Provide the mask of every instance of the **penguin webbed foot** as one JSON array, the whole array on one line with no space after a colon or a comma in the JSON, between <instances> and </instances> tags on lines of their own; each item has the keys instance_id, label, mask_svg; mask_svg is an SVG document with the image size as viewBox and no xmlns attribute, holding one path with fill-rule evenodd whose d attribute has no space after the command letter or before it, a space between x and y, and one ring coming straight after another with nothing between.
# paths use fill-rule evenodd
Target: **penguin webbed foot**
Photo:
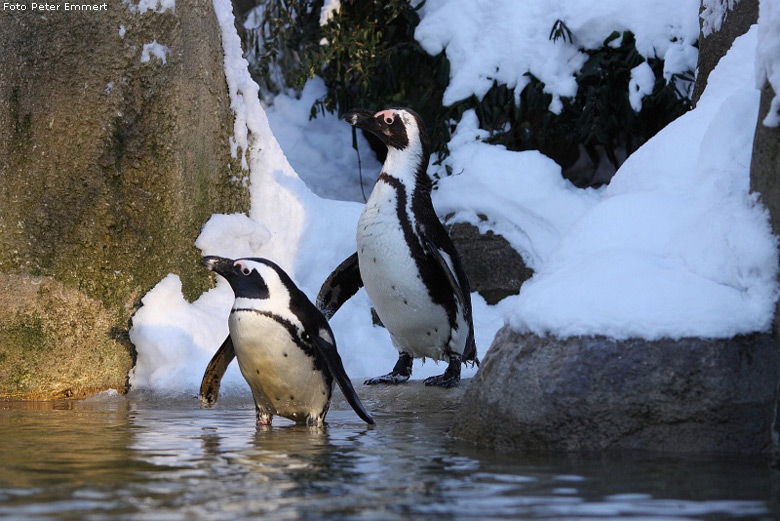
<instances>
[{"instance_id":1,"label":"penguin webbed foot","mask_svg":"<svg viewBox=\"0 0 780 521\"><path fill-rule=\"evenodd\" d=\"M270 426L272 422L273 416L270 411L265 408L260 406L256 403L256 423L257 427L261 427Z\"/></svg>"},{"instance_id":2,"label":"penguin webbed foot","mask_svg":"<svg viewBox=\"0 0 780 521\"><path fill-rule=\"evenodd\" d=\"M380 376L368 379L364 381L364 385L389 384L399 384L407 381L410 377L410 375L401 375L395 374L391 372L385 375Z\"/></svg>"},{"instance_id":3,"label":"penguin webbed foot","mask_svg":"<svg viewBox=\"0 0 780 521\"><path fill-rule=\"evenodd\" d=\"M201 408L213 408L216 403L216 399L213 394L209 393L205 395L199 395L199 400Z\"/></svg>"},{"instance_id":4,"label":"penguin webbed foot","mask_svg":"<svg viewBox=\"0 0 780 521\"><path fill-rule=\"evenodd\" d=\"M397 361L392 371L385 375L368 379L364 381L364 385L389 384L395 385L408 381L412 373L413 358L409 353L401 352Z\"/></svg>"},{"instance_id":5,"label":"penguin webbed foot","mask_svg":"<svg viewBox=\"0 0 780 521\"><path fill-rule=\"evenodd\" d=\"M460 355L452 354L447 368L443 374L441 375L430 377L424 380L424 385L429 386L436 386L446 388L451 388L457 386L460 380L461 366L462 360Z\"/></svg>"}]
</instances>

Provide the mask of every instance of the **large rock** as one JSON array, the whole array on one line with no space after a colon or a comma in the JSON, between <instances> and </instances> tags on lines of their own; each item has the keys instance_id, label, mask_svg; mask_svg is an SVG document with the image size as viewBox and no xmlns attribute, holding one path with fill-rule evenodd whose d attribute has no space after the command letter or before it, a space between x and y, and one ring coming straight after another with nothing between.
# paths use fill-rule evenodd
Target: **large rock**
<instances>
[{"instance_id":1,"label":"large rock","mask_svg":"<svg viewBox=\"0 0 780 521\"><path fill-rule=\"evenodd\" d=\"M633 340L619 341L603 337L577 337L562 339L517 333L505 326L498 334L463 400L452 431L454 436L489 446L528 449L595 450L617 448L678 452L767 453L771 448L773 423L778 402L775 390L780 355L771 334L758 334L728 339Z\"/></svg>"},{"instance_id":2,"label":"large rock","mask_svg":"<svg viewBox=\"0 0 780 521\"><path fill-rule=\"evenodd\" d=\"M127 369L132 363L132 356L116 336L111 316L101 302L88 298L80 291L66 287L52 278L0 274L0 347L0 381L4 390L2 397L34 399L65 398L83 396L109 388L122 389L126 386Z\"/></svg>"},{"instance_id":3,"label":"large rock","mask_svg":"<svg viewBox=\"0 0 780 521\"><path fill-rule=\"evenodd\" d=\"M476 226L467 223L457 222L447 225L449 233L463 264L472 291L477 291L491 306L509 295L518 294L522 283L533 275L533 270L527 267L522 257L509 243L504 237L489 231L483 235Z\"/></svg>"},{"instance_id":4,"label":"large rock","mask_svg":"<svg viewBox=\"0 0 780 521\"><path fill-rule=\"evenodd\" d=\"M58 12L43 13L31 11L0 11L0 191L0 273L42 277L81 296L62 300L65 307L83 301L102 303L125 355L132 349L125 337L129 319L138 299L170 271L181 275L186 296L193 297L209 286L208 274L198 264L199 252L193 245L202 225L212 213L240 211L249 206L239 164L231 158L229 143L233 122L225 80L221 37L211 0L180 0L173 11L154 1L157 11L145 10L151 3L110 1L107 11L65 12L62 3ZM0 365L7 378L0 379L0 395L20 395L24 389L13 383L21 380L7 360L22 360L30 348L49 350L58 336L48 336L48 328L32 347L0 321L0 333L5 340L0 348ZM46 374L49 369L26 360L24 370ZM129 370L128 356L123 357L121 372ZM116 358L105 357L103 364L116 364ZM72 346L76 349L92 349L90 345ZM89 326L90 314L81 325ZM61 386L52 385L53 395Z\"/></svg>"}]
</instances>

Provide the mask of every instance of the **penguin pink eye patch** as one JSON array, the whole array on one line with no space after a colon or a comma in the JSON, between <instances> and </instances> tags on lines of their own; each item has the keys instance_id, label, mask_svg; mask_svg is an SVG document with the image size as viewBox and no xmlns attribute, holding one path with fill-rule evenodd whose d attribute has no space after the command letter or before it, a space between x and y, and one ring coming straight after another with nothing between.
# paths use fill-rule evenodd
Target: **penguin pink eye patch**
<instances>
[{"instance_id":1,"label":"penguin pink eye patch","mask_svg":"<svg viewBox=\"0 0 780 521\"><path fill-rule=\"evenodd\" d=\"M248 275L251 273L251 269L241 261L237 261L234 265L235 267L239 268L244 275Z\"/></svg>"},{"instance_id":2,"label":"penguin pink eye patch","mask_svg":"<svg viewBox=\"0 0 780 521\"><path fill-rule=\"evenodd\" d=\"M386 124L390 125L394 122L395 116L392 110L388 109L376 113L374 116L376 118L381 116Z\"/></svg>"}]
</instances>

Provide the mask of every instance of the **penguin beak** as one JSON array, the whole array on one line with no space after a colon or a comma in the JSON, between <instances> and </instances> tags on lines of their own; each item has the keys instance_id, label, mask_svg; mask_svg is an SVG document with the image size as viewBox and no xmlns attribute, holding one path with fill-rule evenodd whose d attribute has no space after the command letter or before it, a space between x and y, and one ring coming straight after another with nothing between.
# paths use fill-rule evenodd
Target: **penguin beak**
<instances>
[{"instance_id":1,"label":"penguin beak","mask_svg":"<svg viewBox=\"0 0 780 521\"><path fill-rule=\"evenodd\" d=\"M227 278L234 273L234 260L216 256L203 256L200 263L207 269L220 275Z\"/></svg>"},{"instance_id":2,"label":"penguin beak","mask_svg":"<svg viewBox=\"0 0 780 521\"><path fill-rule=\"evenodd\" d=\"M351 125L368 131L379 136L381 133L378 119L373 112L363 109L356 108L345 113L342 119Z\"/></svg>"}]
</instances>

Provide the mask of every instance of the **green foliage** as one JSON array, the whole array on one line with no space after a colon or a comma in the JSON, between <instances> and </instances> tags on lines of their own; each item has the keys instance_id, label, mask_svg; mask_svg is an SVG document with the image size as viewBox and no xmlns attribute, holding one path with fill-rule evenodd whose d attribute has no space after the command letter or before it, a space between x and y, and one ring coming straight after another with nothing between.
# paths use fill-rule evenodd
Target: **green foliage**
<instances>
[{"instance_id":1,"label":"green foliage","mask_svg":"<svg viewBox=\"0 0 780 521\"><path fill-rule=\"evenodd\" d=\"M322 35L328 43L313 42L304 49L304 79L317 75L323 77L329 92L312 111L313 116L317 110L342 113L354 107L380 110L389 106L406 106L418 112L427 123L432 140L441 152L449 139L448 121L453 110L442 106L442 96L449 79L449 64L444 55L429 56L414 39L414 31L420 20L417 8L407 0L367 1L342 2L340 13L322 28Z\"/></svg>"},{"instance_id":2,"label":"green foliage","mask_svg":"<svg viewBox=\"0 0 780 521\"><path fill-rule=\"evenodd\" d=\"M568 27L562 20L558 19L554 23L549 36L549 39L555 42L559 39L563 39L564 43L568 40L569 43L573 43L573 35L571 31Z\"/></svg>"},{"instance_id":3,"label":"green foliage","mask_svg":"<svg viewBox=\"0 0 780 521\"><path fill-rule=\"evenodd\" d=\"M275 67L284 71L283 86L301 89L307 80L316 75L324 79L329 92L312 107L312 117L324 111L342 113L354 107L380 110L389 106L407 106L418 112L427 124L436 152L445 158L452 125L467 110L475 108L481 127L491 132L490 142L504 145L513 150L539 150L556 160L565 170L576 162L582 149L586 150L595 171L603 155L617 168L621 154L628 154L670 122L690 108L690 96L679 87L693 81L693 73L674 78L668 84L663 78L663 60L647 60L657 79L652 94L644 98L642 110L637 114L630 105L628 91L631 69L646 60L637 52L633 35L629 32L611 34L598 49L582 50L589 57L577 75L578 91L575 97L562 100L563 108L559 115L549 111L552 96L544 91L544 83L529 74L529 82L519 94L505 85L495 84L481 100L474 96L447 107L442 106L442 97L449 81L449 63L444 54L429 56L414 39L414 31L420 20L418 11L423 2L414 7L409 0L343 0L339 12L323 28L318 24L322 1L288 0L265 0L262 52L255 47L258 74L272 75ZM551 29L549 38L561 45L572 45L576 37L563 20L557 20ZM585 186L591 183L590 179L573 180L578 185Z\"/></svg>"},{"instance_id":4,"label":"green foliage","mask_svg":"<svg viewBox=\"0 0 780 521\"><path fill-rule=\"evenodd\" d=\"M559 115L547 110L553 97L543 91L544 84L534 76L520 94L518 105L515 99L515 93L504 85L495 84L481 100L472 97L468 103L475 107L482 127L491 131L490 142L504 145L512 150L539 150L554 159L566 169L578 159L580 145L584 148L596 168L599 163L602 151L615 168L619 165L618 152L629 154L671 121L691 108L688 93L681 90L678 83L693 82L693 75L678 76L668 83L663 79L663 60L651 59L647 61L656 76L656 82L652 93L643 99L642 110L637 114L630 105L628 88L631 70L646 60L637 52L633 34L613 32L598 49L584 51L589 57L577 75L578 89L576 97L563 99L563 109ZM559 33L563 39L571 38L571 32L559 20L551 33L551 40ZM578 185L589 185L589 180L571 179Z\"/></svg>"},{"instance_id":5,"label":"green foliage","mask_svg":"<svg viewBox=\"0 0 780 521\"><path fill-rule=\"evenodd\" d=\"M301 52L305 48L317 42L320 36L319 18L323 0L256 0L256 7L237 15L237 25L250 66L250 72L264 94L276 94L285 89L299 84L302 76Z\"/></svg>"}]
</instances>

